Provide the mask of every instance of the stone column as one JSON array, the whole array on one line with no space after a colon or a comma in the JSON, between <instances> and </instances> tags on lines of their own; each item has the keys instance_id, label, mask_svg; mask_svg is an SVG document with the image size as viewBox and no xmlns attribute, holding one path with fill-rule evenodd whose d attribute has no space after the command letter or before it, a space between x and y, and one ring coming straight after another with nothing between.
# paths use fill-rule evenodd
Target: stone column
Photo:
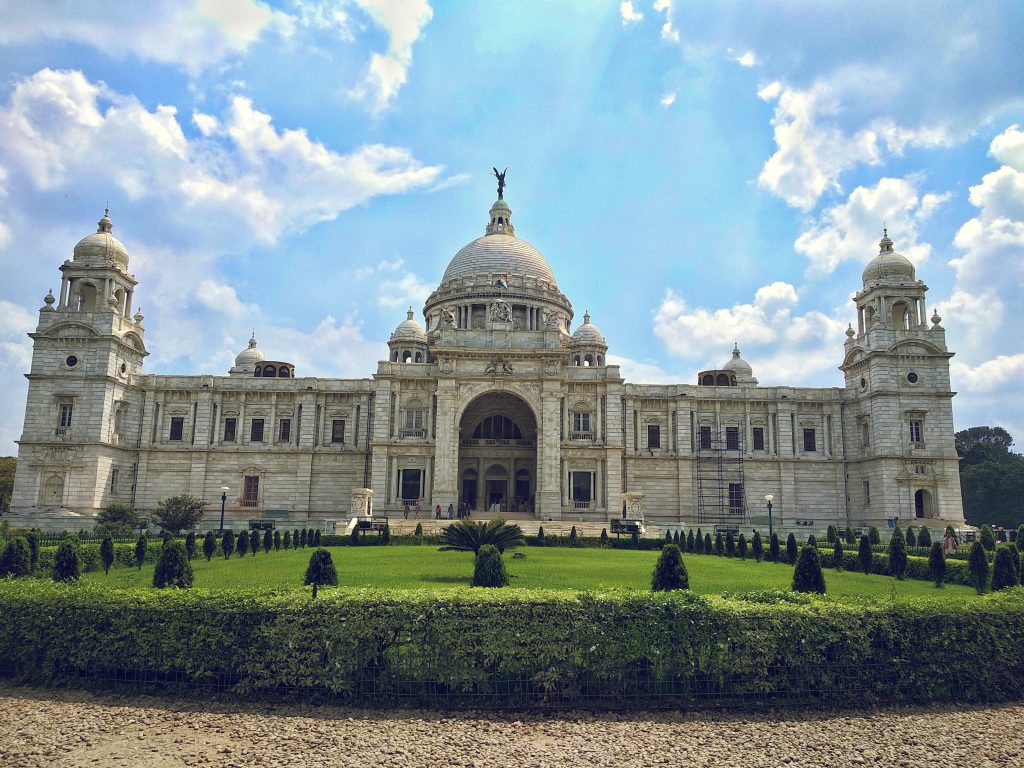
<instances>
[{"instance_id":1,"label":"stone column","mask_svg":"<svg viewBox=\"0 0 1024 768\"><path fill-rule=\"evenodd\" d=\"M561 515L560 495L560 450L558 437L559 433L561 386L558 382L545 382L542 392L542 401L540 419L538 426L537 462L538 478L537 509L538 517L560 519Z\"/></svg>"},{"instance_id":2,"label":"stone column","mask_svg":"<svg viewBox=\"0 0 1024 768\"><path fill-rule=\"evenodd\" d=\"M431 507L441 504L442 510L447 510L448 505L457 499L458 445L458 432L455 416L457 405L455 383L451 378L438 381L437 394L437 437L435 443L435 453L434 486L432 490Z\"/></svg>"}]
</instances>

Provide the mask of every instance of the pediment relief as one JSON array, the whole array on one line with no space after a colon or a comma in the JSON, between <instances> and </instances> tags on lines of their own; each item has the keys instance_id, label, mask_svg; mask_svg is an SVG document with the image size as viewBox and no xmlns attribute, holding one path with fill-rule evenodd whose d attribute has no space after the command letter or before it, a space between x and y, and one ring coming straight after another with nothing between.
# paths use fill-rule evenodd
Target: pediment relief
<instances>
[{"instance_id":1,"label":"pediment relief","mask_svg":"<svg viewBox=\"0 0 1024 768\"><path fill-rule=\"evenodd\" d=\"M72 339L78 339L93 338L100 335L96 330L87 324L76 322L66 322L52 326L44 331L42 335L49 338Z\"/></svg>"}]
</instances>

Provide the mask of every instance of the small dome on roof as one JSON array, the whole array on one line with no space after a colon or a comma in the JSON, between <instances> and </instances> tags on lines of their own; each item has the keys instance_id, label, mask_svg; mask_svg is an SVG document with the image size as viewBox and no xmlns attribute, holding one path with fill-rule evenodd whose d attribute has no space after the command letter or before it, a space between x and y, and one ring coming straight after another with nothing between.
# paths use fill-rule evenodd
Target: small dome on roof
<instances>
[{"instance_id":1,"label":"small dome on roof","mask_svg":"<svg viewBox=\"0 0 1024 768\"><path fill-rule=\"evenodd\" d=\"M571 341L572 345L592 345L607 346L605 339L597 327L591 324L589 312L585 312L583 324L572 334Z\"/></svg>"},{"instance_id":2,"label":"small dome on roof","mask_svg":"<svg viewBox=\"0 0 1024 768\"><path fill-rule=\"evenodd\" d=\"M254 331L246 349L242 350L235 358L235 366L239 367L251 365L265 361L266 358L263 352L257 348L257 343Z\"/></svg>"},{"instance_id":3,"label":"small dome on roof","mask_svg":"<svg viewBox=\"0 0 1024 768\"><path fill-rule=\"evenodd\" d=\"M411 305L407 312L407 319L400 323L391 336L391 341L407 340L427 344L427 336L423 328L414 318L414 313Z\"/></svg>"},{"instance_id":4,"label":"small dome on roof","mask_svg":"<svg viewBox=\"0 0 1024 768\"><path fill-rule=\"evenodd\" d=\"M863 284L881 280L912 281L916 280L915 268L911 262L904 256L894 251L893 242L887 235L887 230L883 229L883 237L879 243L880 249L879 254L868 263L862 273Z\"/></svg>"},{"instance_id":5,"label":"small dome on roof","mask_svg":"<svg viewBox=\"0 0 1024 768\"><path fill-rule=\"evenodd\" d=\"M75 262L89 266L102 266L113 265L123 270L127 270L129 255L124 245L111 234L112 228L112 222L109 216L109 209L105 209L103 217L99 220L97 232L83 238L74 246L73 257Z\"/></svg>"},{"instance_id":6,"label":"small dome on roof","mask_svg":"<svg viewBox=\"0 0 1024 768\"><path fill-rule=\"evenodd\" d=\"M731 359L722 365L722 370L730 370L734 372L739 376L747 377L752 376L752 368L741 356L738 344L734 344Z\"/></svg>"}]
</instances>

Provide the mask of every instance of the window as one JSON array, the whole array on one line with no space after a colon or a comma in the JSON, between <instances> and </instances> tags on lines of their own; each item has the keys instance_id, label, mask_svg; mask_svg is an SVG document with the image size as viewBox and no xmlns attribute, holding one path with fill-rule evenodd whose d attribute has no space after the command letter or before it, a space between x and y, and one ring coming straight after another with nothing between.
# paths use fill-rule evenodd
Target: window
<instances>
[{"instance_id":1,"label":"window","mask_svg":"<svg viewBox=\"0 0 1024 768\"><path fill-rule=\"evenodd\" d=\"M334 443L344 444L345 440L345 420L341 419L332 420L331 435L331 442Z\"/></svg>"},{"instance_id":2,"label":"window","mask_svg":"<svg viewBox=\"0 0 1024 768\"><path fill-rule=\"evenodd\" d=\"M757 451L761 451L765 450L764 433L764 427L753 427L753 449Z\"/></svg>"},{"instance_id":3,"label":"window","mask_svg":"<svg viewBox=\"0 0 1024 768\"><path fill-rule=\"evenodd\" d=\"M921 420L909 420L909 431L910 443L919 444L923 443L923 433Z\"/></svg>"},{"instance_id":4,"label":"window","mask_svg":"<svg viewBox=\"0 0 1024 768\"><path fill-rule=\"evenodd\" d=\"M655 449L660 448L660 425L648 425L647 430L647 449Z\"/></svg>"},{"instance_id":5,"label":"window","mask_svg":"<svg viewBox=\"0 0 1024 768\"><path fill-rule=\"evenodd\" d=\"M572 431L575 433L589 434L591 430L591 414L588 412L577 412L572 414Z\"/></svg>"},{"instance_id":6,"label":"window","mask_svg":"<svg viewBox=\"0 0 1024 768\"><path fill-rule=\"evenodd\" d=\"M237 419L233 417L229 418L226 418L224 422L224 442L235 442L236 438L236 429Z\"/></svg>"},{"instance_id":7,"label":"window","mask_svg":"<svg viewBox=\"0 0 1024 768\"><path fill-rule=\"evenodd\" d=\"M111 471L110 482L110 494L118 494L119 476L119 469L114 467Z\"/></svg>"},{"instance_id":8,"label":"window","mask_svg":"<svg viewBox=\"0 0 1024 768\"><path fill-rule=\"evenodd\" d=\"M739 450L740 448L739 427L731 426L726 428L726 446L727 450Z\"/></svg>"},{"instance_id":9,"label":"window","mask_svg":"<svg viewBox=\"0 0 1024 768\"><path fill-rule=\"evenodd\" d=\"M258 503L259 493L259 476L244 476L243 493L241 504L244 507L256 507ZM259 421L262 425L262 420Z\"/></svg>"},{"instance_id":10,"label":"window","mask_svg":"<svg viewBox=\"0 0 1024 768\"><path fill-rule=\"evenodd\" d=\"M181 441L183 438L183 433L184 417L171 417L169 440L173 441Z\"/></svg>"},{"instance_id":11,"label":"window","mask_svg":"<svg viewBox=\"0 0 1024 768\"><path fill-rule=\"evenodd\" d=\"M742 512L744 504L744 495L742 483L729 483L729 508L731 513Z\"/></svg>"},{"instance_id":12,"label":"window","mask_svg":"<svg viewBox=\"0 0 1024 768\"><path fill-rule=\"evenodd\" d=\"M870 506L870 482L867 480L863 480L863 490L864 506Z\"/></svg>"},{"instance_id":13,"label":"window","mask_svg":"<svg viewBox=\"0 0 1024 768\"><path fill-rule=\"evenodd\" d=\"M700 440L699 445L700 449L708 450L712 448L711 427L709 426L700 426Z\"/></svg>"},{"instance_id":14,"label":"window","mask_svg":"<svg viewBox=\"0 0 1024 768\"><path fill-rule=\"evenodd\" d=\"M73 405L69 403L60 404L59 427L66 429L71 427L73 409Z\"/></svg>"},{"instance_id":15,"label":"window","mask_svg":"<svg viewBox=\"0 0 1024 768\"><path fill-rule=\"evenodd\" d=\"M922 463L914 463L914 473L921 475L927 474L928 468L926 464Z\"/></svg>"},{"instance_id":16,"label":"window","mask_svg":"<svg viewBox=\"0 0 1024 768\"><path fill-rule=\"evenodd\" d=\"M260 418L254 418L251 423L250 442L256 443L263 442L264 428L264 419Z\"/></svg>"},{"instance_id":17,"label":"window","mask_svg":"<svg viewBox=\"0 0 1024 768\"><path fill-rule=\"evenodd\" d=\"M474 431L472 437L476 439L523 439L521 430L517 424L507 417L499 415L484 417Z\"/></svg>"},{"instance_id":18,"label":"window","mask_svg":"<svg viewBox=\"0 0 1024 768\"><path fill-rule=\"evenodd\" d=\"M411 409L405 411L405 426L403 432L403 436L420 437L424 436L424 411L421 409Z\"/></svg>"},{"instance_id":19,"label":"window","mask_svg":"<svg viewBox=\"0 0 1024 768\"><path fill-rule=\"evenodd\" d=\"M570 472L570 486L572 494L572 500L576 508L587 508L593 499L592 476L592 472Z\"/></svg>"},{"instance_id":20,"label":"window","mask_svg":"<svg viewBox=\"0 0 1024 768\"><path fill-rule=\"evenodd\" d=\"M286 443L290 441L290 435L291 419L281 419L279 422L279 433L278 438L279 442L284 442Z\"/></svg>"},{"instance_id":21,"label":"window","mask_svg":"<svg viewBox=\"0 0 1024 768\"><path fill-rule=\"evenodd\" d=\"M815 429L803 429L803 448L805 452L816 452L816 433Z\"/></svg>"},{"instance_id":22,"label":"window","mask_svg":"<svg viewBox=\"0 0 1024 768\"><path fill-rule=\"evenodd\" d=\"M399 472L400 499L405 500L419 500L421 496L422 480L423 470L419 469L404 469Z\"/></svg>"},{"instance_id":23,"label":"window","mask_svg":"<svg viewBox=\"0 0 1024 768\"><path fill-rule=\"evenodd\" d=\"M862 447L870 447L870 426L867 422L863 422L861 426Z\"/></svg>"}]
</instances>

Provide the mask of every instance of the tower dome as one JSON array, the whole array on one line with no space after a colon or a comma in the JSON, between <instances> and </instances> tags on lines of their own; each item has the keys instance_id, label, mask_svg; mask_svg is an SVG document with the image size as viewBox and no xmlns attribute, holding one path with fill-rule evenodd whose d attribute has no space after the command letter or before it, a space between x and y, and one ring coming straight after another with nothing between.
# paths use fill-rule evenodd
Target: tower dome
<instances>
[{"instance_id":1,"label":"tower dome","mask_svg":"<svg viewBox=\"0 0 1024 768\"><path fill-rule=\"evenodd\" d=\"M74 262L87 266L103 266L112 265L126 272L130 257L124 245L112 235L112 222L109 216L109 209L105 209L103 217L99 220L97 231L81 239L74 247L73 256Z\"/></svg>"},{"instance_id":2,"label":"tower dome","mask_svg":"<svg viewBox=\"0 0 1024 768\"><path fill-rule=\"evenodd\" d=\"M426 344L428 340L426 333L422 326L414 319L414 312L411 305L407 311L407 319L401 322L394 331L391 336L391 341L411 341Z\"/></svg>"},{"instance_id":3,"label":"tower dome","mask_svg":"<svg viewBox=\"0 0 1024 768\"><path fill-rule=\"evenodd\" d=\"M862 280L865 287L870 283L879 281L912 282L916 280L915 268L911 262L904 256L894 251L893 242L887 235L887 229L883 229L883 237L879 244L879 254L868 263L862 273Z\"/></svg>"},{"instance_id":4,"label":"tower dome","mask_svg":"<svg viewBox=\"0 0 1024 768\"><path fill-rule=\"evenodd\" d=\"M571 340L572 346L589 344L594 345L607 346L605 339L597 327L591 324L589 312L584 313L584 322L572 335Z\"/></svg>"},{"instance_id":5,"label":"tower dome","mask_svg":"<svg viewBox=\"0 0 1024 768\"><path fill-rule=\"evenodd\" d=\"M248 366L263 362L266 358L263 352L257 348L257 342L254 331L246 348L241 351L235 358L235 366L238 367Z\"/></svg>"},{"instance_id":6,"label":"tower dome","mask_svg":"<svg viewBox=\"0 0 1024 768\"><path fill-rule=\"evenodd\" d=\"M589 312L585 312L583 324L573 333L570 342L570 363L575 366L604 366L606 362L607 344L602 334L590 321Z\"/></svg>"},{"instance_id":7,"label":"tower dome","mask_svg":"<svg viewBox=\"0 0 1024 768\"><path fill-rule=\"evenodd\" d=\"M730 370L736 373L738 379L752 376L752 368L741 356L738 344L734 344L731 359L722 365L722 370Z\"/></svg>"}]
</instances>

